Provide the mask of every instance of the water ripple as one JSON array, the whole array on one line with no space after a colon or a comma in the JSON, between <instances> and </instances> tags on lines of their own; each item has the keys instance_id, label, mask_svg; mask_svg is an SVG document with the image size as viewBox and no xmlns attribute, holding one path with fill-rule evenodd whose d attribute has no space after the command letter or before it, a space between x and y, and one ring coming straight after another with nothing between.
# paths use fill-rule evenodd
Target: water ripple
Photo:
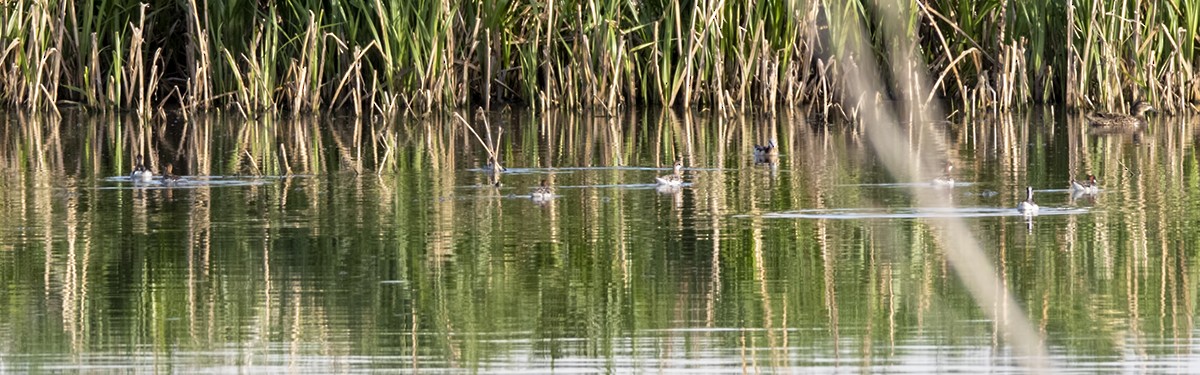
<instances>
[{"instance_id":1,"label":"water ripple","mask_svg":"<svg viewBox=\"0 0 1200 375\"><path fill-rule=\"evenodd\" d=\"M1014 208L980 207L940 207L938 208L847 208L825 209L807 209L765 213L760 217L778 219L834 219L838 220L932 218L962 218L985 217L1027 216ZM1076 215L1089 213L1089 209L1072 207L1041 207L1035 216ZM753 215L738 215L734 217L749 217Z\"/></svg>"}]
</instances>

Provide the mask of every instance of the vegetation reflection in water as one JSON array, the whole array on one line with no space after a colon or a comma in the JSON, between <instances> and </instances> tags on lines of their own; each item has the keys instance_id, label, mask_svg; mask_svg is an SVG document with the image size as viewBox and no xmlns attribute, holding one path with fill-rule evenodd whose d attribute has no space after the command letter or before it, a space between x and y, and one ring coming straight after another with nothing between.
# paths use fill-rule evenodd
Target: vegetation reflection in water
<instances>
[{"instance_id":1,"label":"vegetation reflection in water","mask_svg":"<svg viewBox=\"0 0 1200 375\"><path fill-rule=\"evenodd\" d=\"M486 161L482 148L461 125L436 119L408 119L396 124L346 123L335 120L241 120L217 115L142 124L124 118L70 114L63 119L11 114L0 131L0 355L3 372L80 369L297 371L303 369L338 372L362 369L623 371L637 369L927 371L950 368L1016 371L1011 349L951 273L928 225L904 216L854 219L775 217L787 212L921 212L897 185L927 181L892 181L852 127L807 123L801 114L731 119L645 110L614 118L521 113L492 115L507 131L497 153L513 173L503 173L499 189L479 167ZM998 118L978 118L947 125L934 140L925 132L911 132L915 147L937 147L955 167L954 201L961 209L1001 213L967 219L1009 291L1046 340L1057 366L1098 371L1119 366L1159 371L1196 362L1193 321L1200 170L1189 119L1157 119L1146 134L1089 135L1078 119L1041 111ZM178 173L256 183L137 188L124 181L135 153L149 154L153 171L173 162ZM1009 216L1028 184L1038 189L1038 204L1070 215ZM666 173L677 155L685 158L684 188L653 192L654 177ZM1070 178L1099 175L1102 193L1079 200L1064 191ZM754 164L753 146L772 138L780 146L775 165ZM541 204L525 197L544 178L555 188L555 198Z\"/></svg>"}]
</instances>

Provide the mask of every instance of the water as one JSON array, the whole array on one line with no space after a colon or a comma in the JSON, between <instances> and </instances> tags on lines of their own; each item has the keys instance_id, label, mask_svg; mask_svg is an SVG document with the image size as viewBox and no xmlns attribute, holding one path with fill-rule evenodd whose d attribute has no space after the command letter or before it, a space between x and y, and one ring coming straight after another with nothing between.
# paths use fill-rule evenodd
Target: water
<instances>
[{"instance_id":1,"label":"water","mask_svg":"<svg viewBox=\"0 0 1200 375\"><path fill-rule=\"evenodd\" d=\"M434 118L354 125L343 119L288 121L215 116L140 123L127 118L71 114L59 119L10 115L0 134L0 372L477 372L507 373L698 372L1022 372L1025 361L989 313L1005 306L979 305L954 272L926 219L962 217L981 244L1002 285L1045 342L1052 366L1070 371L1188 371L1200 366L1193 320L1200 178L1193 132L1185 119L1158 119L1148 134L1094 136L1077 121L1047 109L995 119L964 120L941 131L909 133L911 142L956 164L956 185L941 191L954 208L919 207L907 193L933 180L898 181L882 167L859 130L843 124L813 124L796 117L721 119L647 111L614 118L517 113L494 116L506 129L499 152L507 168L497 189L483 169L485 151L461 125ZM135 148L155 157L154 171L169 161L189 179L185 185L134 184L127 178ZM667 174L677 154L685 160L684 187L658 190L653 177ZM1102 190L1096 197L1073 197L1064 188L1089 172L1099 176ZM774 137L781 148L775 166L755 164L752 145ZM1031 185L1043 210L1031 218L1014 211ZM554 200L537 202L527 195L544 178L555 188Z\"/></svg>"}]
</instances>

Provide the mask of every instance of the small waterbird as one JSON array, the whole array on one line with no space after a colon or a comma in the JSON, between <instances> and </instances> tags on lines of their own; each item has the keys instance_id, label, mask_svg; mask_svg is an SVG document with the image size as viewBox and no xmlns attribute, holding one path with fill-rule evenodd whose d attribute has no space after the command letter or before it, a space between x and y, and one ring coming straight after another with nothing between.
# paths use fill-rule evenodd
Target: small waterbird
<instances>
[{"instance_id":1,"label":"small waterbird","mask_svg":"<svg viewBox=\"0 0 1200 375\"><path fill-rule=\"evenodd\" d=\"M530 197L535 201L548 201L553 199L554 195L553 189L548 185L548 181L542 178L540 186L535 187L531 192Z\"/></svg>"},{"instance_id":2,"label":"small waterbird","mask_svg":"<svg viewBox=\"0 0 1200 375\"><path fill-rule=\"evenodd\" d=\"M773 160L777 150L774 140L770 140L766 145L761 145L755 144L754 146L753 159L756 164L768 164L775 167L775 161Z\"/></svg>"},{"instance_id":3,"label":"small waterbird","mask_svg":"<svg viewBox=\"0 0 1200 375\"><path fill-rule=\"evenodd\" d=\"M1143 101L1139 101L1134 104L1131 114L1101 113L1094 113L1086 115L1088 122L1092 127L1099 128L1113 129L1136 130L1143 128L1146 124L1145 113L1156 110L1148 103Z\"/></svg>"},{"instance_id":4,"label":"small waterbird","mask_svg":"<svg viewBox=\"0 0 1200 375\"><path fill-rule=\"evenodd\" d=\"M776 150L776 146L773 140L769 140L766 145L762 145L754 144L754 156L761 158L771 156Z\"/></svg>"},{"instance_id":5,"label":"small waterbird","mask_svg":"<svg viewBox=\"0 0 1200 375\"><path fill-rule=\"evenodd\" d=\"M1028 216L1038 214L1039 206L1033 202L1033 190L1030 185L1027 189L1027 199L1019 203L1017 207L1018 211Z\"/></svg>"},{"instance_id":6,"label":"small waterbird","mask_svg":"<svg viewBox=\"0 0 1200 375\"><path fill-rule=\"evenodd\" d=\"M487 173L498 174L505 171L507 169L500 165L500 164L496 158L497 157L489 156L486 164L481 168Z\"/></svg>"},{"instance_id":7,"label":"small waterbird","mask_svg":"<svg viewBox=\"0 0 1200 375\"><path fill-rule=\"evenodd\" d=\"M955 182L951 174L952 173L953 165L949 163L945 164L944 174L938 177L933 180L933 186L937 188L951 188L955 186Z\"/></svg>"},{"instance_id":8,"label":"small waterbird","mask_svg":"<svg viewBox=\"0 0 1200 375\"><path fill-rule=\"evenodd\" d=\"M672 174L663 176L656 177L656 180L659 185L666 186L681 186L683 181L682 178L682 173L683 163L682 159L677 159L674 165L673 172Z\"/></svg>"},{"instance_id":9,"label":"small waterbird","mask_svg":"<svg viewBox=\"0 0 1200 375\"><path fill-rule=\"evenodd\" d=\"M1081 182L1074 180L1071 181L1070 186L1070 190L1072 194L1077 196L1088 195L1094 195L1098 193L1099 189L1094 175L1089 174L1087 177L1087 181Z\"/></svg>"},{"instance_id":10,"label":"small waterbird","mask_svg":"<svg viewBox=\"0 0 1200 375\"><path fill-rule=\"evenodd\" d=\"M150 170L146 168L143 162L143 156L139 153L135 158L135 165L130 176L131 180L135 182L148 182L153 178L153 174Z\"/></svg>"},{"instance_id":11,"label":"small waterbird","mask_svg":"<svg viewBox=\"0 0 1200 375\"><path fill-rule=\"evenodd\" d=\"M170 186L175 185L186 180L179 176L173 174L173 164L168 164L164 167L165 170L162 176L164 184Z\"/></svg>"}]
</instances>

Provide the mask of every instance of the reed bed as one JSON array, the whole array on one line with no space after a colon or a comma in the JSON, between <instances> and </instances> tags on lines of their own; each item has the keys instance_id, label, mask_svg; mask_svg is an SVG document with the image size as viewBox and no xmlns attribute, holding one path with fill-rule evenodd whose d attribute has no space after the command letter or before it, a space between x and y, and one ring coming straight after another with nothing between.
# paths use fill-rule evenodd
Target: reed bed
<instances>
[{"instance_id":1,"label":"reed bed","mask_svg":"<svg viewBox=\"0 0 1200 375\"><path fill-rule=\"evenodd\" d=\"M1148 100L1165 112L1189 111L1200 101L1200 82L1195 55L1200 25L1200 0L1071 0L888 0L731 2L722 0L673 1L462 1L386 2L381 0L256 2L194 0L148 4L107 0L61 1L15 0L0 7L5 23L0 37L0 104L49 112L67 104L102 110L129 110L147 116L175 106L190 112L220 108L253 117L276 110L293 115L334 111L387 117L465 107L509 105L585 110L611 114L635 104L773 113L777 107L809 107L828 116L857 117L861 108L880 99L911 98L925 104L943 100L967 112L1008 110L1032 103L1062 103L1069 107L1114 109L1134 100ZM931 88L887 87L881 92L849 97L839 83L855 64L869 58L886 65L907 65L889 75L928 67ZM849 27L886 15L900 15L902 36ZM860 36L871 43L872 56L857 56L846 42Z\"/></svg>"}]
</instances>

